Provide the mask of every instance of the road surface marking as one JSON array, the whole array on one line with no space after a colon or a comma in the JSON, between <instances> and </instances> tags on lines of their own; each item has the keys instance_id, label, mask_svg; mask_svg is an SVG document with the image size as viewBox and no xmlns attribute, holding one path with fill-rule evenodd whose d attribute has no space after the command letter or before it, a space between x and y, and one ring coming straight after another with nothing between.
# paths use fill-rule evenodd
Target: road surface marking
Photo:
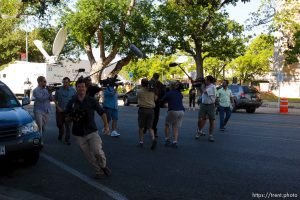
<instances>
[{"instance_id":1,"label":"road surface marking","mask_svg":"<svg viewBox=\"0 0 300 200\"><path fill-rule=\"evenodd\" d=\"M48 161L56 165L64 170L77 177L83 181L99 190L103 191L105 193L112 198L116 200L127 200L127 198L123 195L103 185L99 183L87 176L72 168L57 160L50 156L45 154L46 153L41 153L41 156Z\"/></svg>"},{"instance_id":2,"label":"road surface marking","mask_svg":"<svg viewBox=\"0 0 300 200\"><path fill-rule=\"evenodd\" d=\"M294 138L287 138L273 137L269 136L257 135L252 135L242 134L234 133L227 132L223 133L220 134L224 135L234 135L241 136L252 137L261 138L273 140L289 141L296 142L300 142L300 139Z\"/></svg>"}]
</instances>

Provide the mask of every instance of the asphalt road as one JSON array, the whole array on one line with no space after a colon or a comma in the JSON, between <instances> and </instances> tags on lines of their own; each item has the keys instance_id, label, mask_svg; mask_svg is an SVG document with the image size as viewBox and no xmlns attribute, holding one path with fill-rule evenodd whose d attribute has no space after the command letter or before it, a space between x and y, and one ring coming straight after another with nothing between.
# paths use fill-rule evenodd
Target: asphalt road
<instances>
[{"instance_id":1,"label":"asphalt road","mask_svg":"<svg viewBox=\"0 0 300 200\"><path fill-rule=\"evenodd\" d=\"M2 200L1 194L13 194L13 199L70 199L74 200L139 199L151 200L156 199L172 199L176 200L187 199L254 199L260 197L276 197L273 195L294 199L300 198L300 115L281 115L269 113L263 109L254 114L248 114L243 111L233 114L225 132L215 131L215 143L209 143L207 137L202 137L198 140L193 139L196 128L197 112L186 111L182 128L180 129L179 148L175 149L163 146L163 123L166 109L161 109L161 119L159 124L158 145L154 151L150 151L150 135L146 135L144 149L138 148L137 109L136 106L120 107L119 116L119 127L120 139L101 135L109 166L114 173L111 177L101 180L92 180L93 170L87 162L73 138L69 147L57 141L57 131L54 114L51 117L47 132L45 134L45 146L42 152L40 160L36 166L28 167L23 166L18 162L0 165L0 199ZM99 117L97 117L100 128L101 124Z\"/></svg>"}]
</instances>

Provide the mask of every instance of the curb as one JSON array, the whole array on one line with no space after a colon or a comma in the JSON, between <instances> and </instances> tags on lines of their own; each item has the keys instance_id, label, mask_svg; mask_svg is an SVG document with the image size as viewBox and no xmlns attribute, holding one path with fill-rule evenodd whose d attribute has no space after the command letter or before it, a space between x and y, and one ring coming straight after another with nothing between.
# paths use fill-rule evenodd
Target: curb
<instances>
[{"instance_id":1,"label":"curb","mask_svg":"<svg viewBox=\"0 0 300 200\"><path fill-rule=\"evenodd\" d=\"M33 194L29 192L18 190L12 188L1 186L0 187L0 199L3 200L52 200L48 198L47 198L34 194Z\"/></svg>"}]
</instances>

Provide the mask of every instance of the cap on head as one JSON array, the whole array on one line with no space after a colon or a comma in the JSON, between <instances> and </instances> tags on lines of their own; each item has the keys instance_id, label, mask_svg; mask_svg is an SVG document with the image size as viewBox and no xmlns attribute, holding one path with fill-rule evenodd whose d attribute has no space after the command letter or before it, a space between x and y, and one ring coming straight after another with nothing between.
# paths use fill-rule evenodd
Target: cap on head
<instances>
[{"instance_id":1,"label":"cap on head","mask_svg":"<svg viewBox=\"0 0 300 200\"><path fill-rule=\"evenodd\" d=\"M170 84L171 89L175 89L174 90L179 88L180 82L178 81L171 81Z\"/></svg>"}]
</instances>

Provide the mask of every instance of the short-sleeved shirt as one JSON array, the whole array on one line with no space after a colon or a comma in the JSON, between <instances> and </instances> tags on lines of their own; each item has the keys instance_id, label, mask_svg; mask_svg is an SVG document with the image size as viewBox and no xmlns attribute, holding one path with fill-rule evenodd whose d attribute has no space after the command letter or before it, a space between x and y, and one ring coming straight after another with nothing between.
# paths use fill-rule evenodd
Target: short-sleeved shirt
<instances>
[{"instance_id":1,"label":"short-sleeved shirt","mask_svg":"<svg viewBox=\"0 0 300 200\"><path fill-rule=\"evenodd\" d=\"M58 103L58 105L61 109L65 110L66 106L67 106L67 104L76 93L76 91L73 87L69 86L66 90L62 85L57 91L56 89L55 95L55 99Z\"/></svg>"},{"instance_id":2,"label":"short-sleeved shirt","mask_svg":"<svg viewBox=\"0 0 300 200\"><path fill-rule=\"evenodd\" d=\"M100 116L105 113L104 109L100 106L99 102L94 98L86 95L82 102L79 100L77 95L76 95L72 97L72 98L68 103L66 108L65 113L68 114L75 111L81 114L81 116L78 121L74 121L73 124L72 131L73 135L80 136L84 136L88 134L92 133L98 130L95 122L94 115L94 111L96 111Z\"/></svg>"},{"instance_id":3,"label":"short-sleeved shirt","mask_svg":"<svg viewBox=\"0 0 300 200\"><path fill-rule=\"evenodd\" d=\"M231 100L230 100L232 96L232 93L230 89L228 87L226 90L223 88L219 89L217 92L217 96L219 99L219 105L223 107L230 107L231 103Z\"/></svg>"},{"instance_id":4,"label":"short-sleeved shirt","mask_svg":"<svg viewBox=\"0 0 300 200\"><path fill-rule=\"evenodd\" d=\"M25 83L24 81L24 90L28 90L32 89L32 85L30 81L26 81Z\"/></svg>"},{"instance_id":5,"label":"short-sleeved shirt","mask_svg":"<svg viewBox=\"0 0 300 200\"><path fill-rule=\"evenodd\" d=\"M202 104L214 104L216 99L216 88L214 84L209 84L211 85L206 86L206 94L204 91L202 94Z\"/></svg>"},{"instance_id":6,"label":"short-sleeved shirt","mask_svg":"<svg viewBox=\"0 0 300 200\"><path fill-rule=\"evenodd\" d=\"M48 113L51 111L51 107L50 102L52 99L52 94L50 94L46 88L36 87L33 91L32 99L34 102L34 107L33 111L36 112L44 113Z\"/></svg>"},{"instance_id":7,"label":"short-sleeved shirt","mask_svg":"<svg viewBox=\"0 0 300 200\"><path fill-rule=\"evenodd\" d=\"M166 101L168 104L168 109L169 111L173 110L174 111L178 111L185 110L182 102L183 96L180 91L176 90L171 90L166 93L167 94L163 97L163 101Z\"/></svg>"},{"instance_id":8,"label":"short-sleeved shirt","mask_svg":"<svg viewBox=\"0 0 300 200\"><path fill-rule=\"evenodd\" d=\"M118 95L116 91L115 91L113 87L110 86L108 87L104 90L104 96L103 107L106 108L117 109L118 107Z\"/></svg>"},{"instance_id":9,"label":"short-sleeved shirt","mask_svg":"<svg viewBox=\"0 0 300 200\"><path fill-rule=\"evenodd\" d=\"M146 88L142 87L141 89L137 91L138 101L138 106L144 108L153 108L155 107L155 103L156 97L155 93L150 91Z\"/></svg>"}]
</instances>

